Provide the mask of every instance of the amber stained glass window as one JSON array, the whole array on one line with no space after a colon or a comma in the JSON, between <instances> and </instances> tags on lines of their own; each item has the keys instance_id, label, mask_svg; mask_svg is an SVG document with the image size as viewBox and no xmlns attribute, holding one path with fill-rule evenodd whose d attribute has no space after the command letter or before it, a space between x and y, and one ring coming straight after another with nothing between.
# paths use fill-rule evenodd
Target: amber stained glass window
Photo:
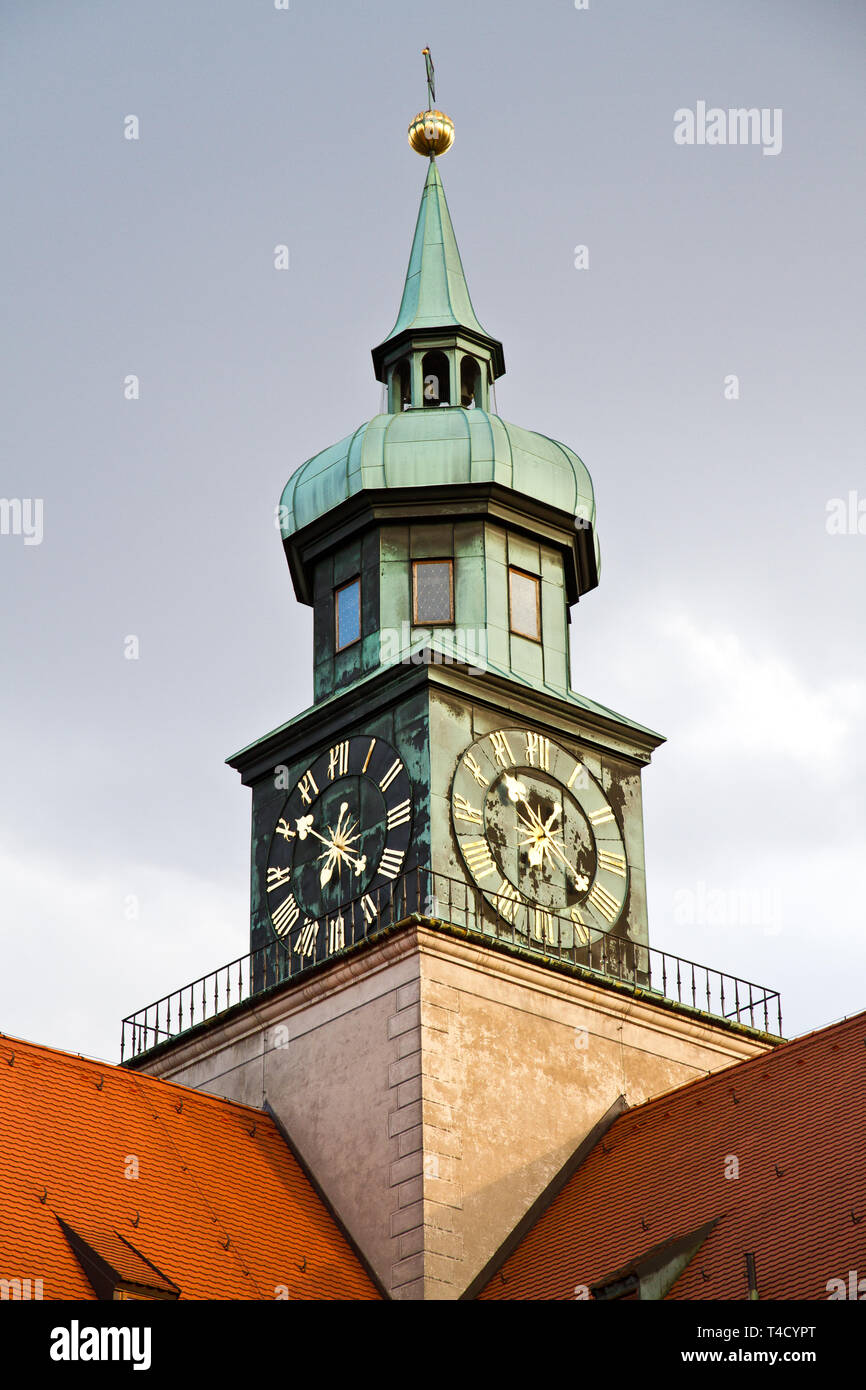
<instances>
[{"instance_id":1,"label":"amber stained glass window","mask_svg":"<svg viewBox=\"0 0 866 1390\"><path fill-rule=\"evenodd\" d=\"M413 619L416 624L450 624L454 622L453 607L453 568L451 559L415 561L413 565Z\"/></svg>"},{"instance_id":2,"label":"amber stained glass window","mask_svg":"<svg viewBox=\"0 0 866 1390\"><path fill-rule=\"evenodd\" d=\"M516 569L509 568L509 591L510 627L512 632L536 641L541 641L540 598L540 582L538 578Z\"/></svg>"}]
</instances>

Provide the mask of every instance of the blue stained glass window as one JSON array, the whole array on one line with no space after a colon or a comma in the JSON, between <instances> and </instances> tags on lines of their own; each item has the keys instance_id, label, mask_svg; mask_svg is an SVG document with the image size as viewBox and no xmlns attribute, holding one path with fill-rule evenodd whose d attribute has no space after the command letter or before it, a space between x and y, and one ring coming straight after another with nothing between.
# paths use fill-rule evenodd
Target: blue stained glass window
<instances>
[{"instance_id":1,"label":"blue stained glass window","mask_svg":"<svg viewBox=\"0 0 866 1390\"><path fill-rule=\"evenodd\" d=\"M338 651L360 640L361 632L360 591L360 579L356 579L336 590L336 647Z\"/></svg>"}]
</instances>

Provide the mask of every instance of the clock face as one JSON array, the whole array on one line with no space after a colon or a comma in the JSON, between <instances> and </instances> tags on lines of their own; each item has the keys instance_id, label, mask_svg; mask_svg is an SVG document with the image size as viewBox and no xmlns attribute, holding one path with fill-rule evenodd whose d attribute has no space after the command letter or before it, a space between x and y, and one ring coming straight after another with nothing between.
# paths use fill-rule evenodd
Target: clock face
<instances>
[{"instance_id":1,"label":"clock face","mask_svg":"<svg viewBox=\"0 0 866 1390\"><path fill-rule=\"evenodd\" d=\"M411 840L412 818L412 786L402 759L393 747L378 738L359 736L339 742L315 759L299 778L283 806L270 845L264 891L273 932L304 962L321 959L373 929L390 897L391 887L402 871Z\"/></svg>"},{"instance_id":2,"label":"clock face","mask_svg":"<svg viewBox=\"0 0 866 1390\"><path fill-rule=\"evenodd\" d=\"M451 809L453 826L466 868L500 918L524 934L565 947L585 944L602 932L613 931L622 914L628 890L628 866L620 828L600 784L577 757L550 740L526 729L510 728L496 731L475 742L459 759L452 786Z\"/></svg>"}]
</instances>

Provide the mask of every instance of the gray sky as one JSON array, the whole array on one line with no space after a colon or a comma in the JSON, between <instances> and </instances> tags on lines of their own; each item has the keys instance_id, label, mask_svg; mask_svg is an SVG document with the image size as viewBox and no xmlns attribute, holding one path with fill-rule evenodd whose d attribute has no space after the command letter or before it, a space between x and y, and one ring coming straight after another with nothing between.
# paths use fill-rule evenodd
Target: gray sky
<instances>
[{"instance_id":1,"label":"gray sky","mask_svg":"<svg viewBox=\"0 0 866 1390\"><path fill-rule=\"evenodd\" d=\"M596 488L603 582L572 613L574 687L669 736L644 776L651 942L782 990L787 1033L799 1033L866 1006L866 912L862 893L866 700L863 607L866 534L827 532L828 503L865 504L862 72L866 15L860 3L591 1L439 0L428 21L397 0L366 6L296 0L279 12L271 0L5 4L2 11L5 210L0 233L6 284L0 496L43 500L42 543L0 534L3 777L0 789L0 1030L115 1059L122 1016L248 949L249 795L223 759L311 702L311 619L295 602L272 512L291 471L379 410L369 353L395 320L426 166L406 144L406 123L426 103L421 47L434 51L438 99L458 130L441 170L477 316L504 343L508 372L497 388L502 417L568 442L586 461ZM781 110L782 147L674 143L674 112L698 106ZM290 246L290 270L275 271L273 247ZM123 398L127 374L140 377L140 400ZM126 116L139 117L139 140L124 139ZM588 246L589 269L575 270L575 246ZM123 656L128 635L140 640L139 660ZM725 399L727 376L739 378L739 399Z\"/></svg>"}]
</instances>

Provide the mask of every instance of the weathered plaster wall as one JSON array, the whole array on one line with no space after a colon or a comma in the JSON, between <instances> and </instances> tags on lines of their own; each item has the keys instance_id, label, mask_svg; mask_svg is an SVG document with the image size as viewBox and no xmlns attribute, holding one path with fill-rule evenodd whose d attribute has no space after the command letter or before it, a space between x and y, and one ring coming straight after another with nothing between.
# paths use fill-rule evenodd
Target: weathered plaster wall
<instances>
[{"instance_id":1,"label":"weathered plaster wall","mask_svg":"<svg viewBox=\"0 0 866 1390\"><path fill-rule=\"evenodd\" d=\"M759 1051L763 1043L426 927L409 925L392 936L185 1042L150 1063L151 1072L257 1106L268 1100L337 1211L394 1299L456 1299L482 1267L587 1133L622 1092L631 1105Z\"/></svg>"}]
</instances>

